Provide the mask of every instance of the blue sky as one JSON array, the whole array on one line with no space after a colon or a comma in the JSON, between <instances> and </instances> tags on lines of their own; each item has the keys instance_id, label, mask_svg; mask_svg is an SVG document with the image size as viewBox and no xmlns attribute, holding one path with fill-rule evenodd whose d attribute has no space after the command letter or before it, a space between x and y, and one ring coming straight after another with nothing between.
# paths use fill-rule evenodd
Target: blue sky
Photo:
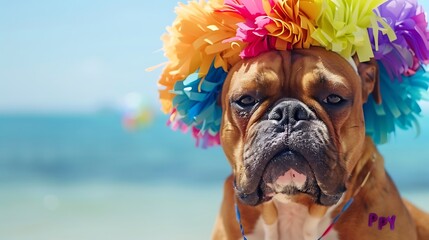
<instances>
[{"instance_id":1,"label":"blue sky","mask_svg":"<svg viewBox=\"0 0 429 240\"><path fill-rule=\"evenodd\" d=\"M66 1L42 0L14 1L0 0L0 112L16 112L91 111L103 106L114 104L129 92L140 92L151 102L157 103L157 87L156 82L161 69L151 72L145 72L146 68L165 61L162 53L160 37L165 31L165 27L171 24L175 16L173 12L178 0L145 1L141 0L114 1L110 0L84 0ZM426 10L429 10L429 1L420 0Z\"/></svg>"},{"instance_id":2,"label":"blue sky","mask_svg":"<svg viewBox=\"0 0 429 240\"><path fill-rule=\"evenodd\" d=\"M157 91L156 83L160 70L149 73L144 69L165 61L162 52L158 51L162 45L159 38L174 18L173 13L177 0L147 1L136 0L128 1L96 0L57 1L53 0L7 1L0 0L0 112L29 111L90 111L102 106L114 103L128 93L134 91L142 93L155 102Z\"/></svg>"}]
</instances>

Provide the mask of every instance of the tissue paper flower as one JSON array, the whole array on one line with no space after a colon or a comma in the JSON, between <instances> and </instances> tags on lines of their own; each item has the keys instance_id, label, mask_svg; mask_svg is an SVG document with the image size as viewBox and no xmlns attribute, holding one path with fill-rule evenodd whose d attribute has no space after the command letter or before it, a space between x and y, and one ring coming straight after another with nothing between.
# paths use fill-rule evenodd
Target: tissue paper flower
<instances>
[{"instance_id":1,"label":"tissue paper flower","mask_svg":"<svg viewBox=\"0 0 429 240\"><path fill-rule=\"evenodd\" d=\"M402 129L406 130L414 126L418 126L417 117L420 113L419 101L426 99L427 100L429 96L428 87L429 89L429 75L424 68L420 68L414 76L402 76L402 81L400 84L398 79L391 80L384 66L380 64L380 86L382 98L382 104L377 104L371 97L364 106L366 133L373 138L374 142L379 143L387 143L389 133L394 132L396 126Z\"/></svg>"},{"instance_id":2,"label":"tissue paper flower","mask_svg":"<svg viewBox=\"0 0 429 240\"><path fill-rule=\"evenodd\" d=\"M247 44L240 54L240 57L247 58L256 56L273 48L275 39L268 36L268 31L265 27L270 21L264 10L262 1L246 0L225 0L225 8L220 12L229 12L236 15L237 18L242 18L242 22L237 23L237 27L236 36L225 40L224 42L242 41Z\"/></svg>"},{"instance_id":3,"label":"tissue paper flower","mask_svg":"<svg viewBox=\"0 0 429 240\"><path fill-rule=\"evenodd\" d=\"M184 81L177 81L172 92L176 95L173 100L173 106L176 112L170 122L176 122L180 119L180 122L198 129L199 134L194 134L194 136L205 137L205 133L208 132L212 135L216 135L219 130L221 121L221 109L217 102L217 98L227 74L222 68L215 68L213 64L205 77L198 77L198 73L191 74Z\"/></svg>"},{"instance_id":4,"label":"tissue paper flower","mask_svg":"<svg viewBox=\"0 0 429 240\"><path fill-rule=\"evenodd\" d=\"M163 37L165 54L168 60L159 81L160 87L160 97L163 111L171 114L168 124L174 129L185 131L190 130L197 141L198 146L207 147L220 144L219 131L222 115L222 110L217 101L224 81L231 67L242 59L257 56L264 52L272 50L289 50L314 46L319 46L339 54L349 61L355 54L360 62L365 62L373 58L377 59L380 70L381 105L376 104L371 97L364 106L367 133L378 143L386 142L390 133L395 132L396 127L407 129L416 124L420 112L419 101L426 98L429 77L423 65L429 63L429 34L425 14L415 0L231 0L197 0L181 5L176 9L177 17L167 34Z\"/></svg>"},{"instance_id":5,"label":"tissue paper flower","mask_svg":"<svg viewBox=\"0 0 429 240\"><path fill-rule=\"evenodd\" d=\"M201 130L195 127L193 127L192 132L193 137L196 139L196 146L200 146L203 148L205 148L213 146L220 145L220 138L219 133L215 132L208 131L204 132L201 132Z\"/></svg>"},{"instance_id":6,"label":"tissue paper flower","mask_svg":"<svg viewBox=\"0 0 429 240\"><path fill-rule=\"evenodd\" d=\"M181 80L198 70L199 76L204 77L208 72L212 63L217 67L221 67L226 71L241 58L237 55L241 50L241 43L225 43L224 40L235 36L237 19L221 12L215 11L215 8L219 8L222 1L200 1L198 2L191 2L187 5L180 3L178 8L176 9L177 17L172 26L168 29L168 33L163 36L164 46L164 51L169 61L159 81L160 85L164 86L160 94L162 101L164 113L172 111L171 101L174 96L170 93L176 81Z\"/></svg>"},{"instance_id":7,"label":"tissue paper flower","mask_svg":"<svg viewBox=\"0 0 429 240\"><path fill-rule=\"evenodd\" d=\"M419 7L416 0L389 0L378 7L378 13L390 26L394 31L397 37L396 41L390 41L387 35L378 34L378 46L373 45L375 59L379 60L384 67L391 79L398 78L401 80L401 75L407 73L407 74L414 73L421 65L415 62L420 62L426 64L429 62L429 33L427 30L427 24L425 15L420 6ZM371 41L374 37L369 30Z\"/></svg>"},{"instance_id":8,"label":"tissue paper flower","mask_svg":"<svg viewBox=\"0 0 429 240\"><path fill-rule=\"evenodd\" d=\"M373 56L372 45L369 38L368 32L368 28L372 28L376 33L380 29L379 24L386 27L385 22L376 15L374 11L385 0L373 0L369 1L355 0L322 0L321 14L316 22L317 27L312 36L318 42L327 49L338 53L348 60L356 53L361 62L369 61ZM391 32L391 29L387 31Z\"/></svg>"},{"instance_id":9,"label":"tissue paper flower","mask_svg":"<svg viewBox=\"0 0 429 240\"><path fill-rule=\"evenodd\" d=\"M276 37L276 41L275 45L277 50L283 50L295 48L308 48L312 45L317 45L311 36L315 29L315 21L320 13L321 6L320 5L321 1L309 0L280 0L276 1L270 0L270 4L266 6L267 14L271 20L266 26L270 36Z\"/></svg>"}]
</instances>

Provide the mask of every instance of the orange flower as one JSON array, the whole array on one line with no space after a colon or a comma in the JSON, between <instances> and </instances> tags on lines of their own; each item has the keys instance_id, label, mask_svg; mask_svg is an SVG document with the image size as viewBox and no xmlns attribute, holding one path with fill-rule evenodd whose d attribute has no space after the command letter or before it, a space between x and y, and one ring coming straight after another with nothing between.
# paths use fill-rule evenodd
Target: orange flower
<instances>
[{"instance_id":1,"label":"orange flower","mask_svg":"<svg viewBox=\"0 0 429 240\"><path fill-rule=\"evenodd\" d=\"M312 39L311 35L315 28L315 21L320 12L321 6L321 2L318 0L264 0L265 11L272 21L271 23L266 26L267 30L269 31L269 35L277 37L276 44L276 49L283 50L294 48L307 48L317 43Z\"/></svg>"},{"instance_id":2,"label":"orange flower","mask_svg":"<svg viewBox=\"0 0 429 240\"><path fill-rule=\"evenodd\" d=\"M187 5L180 3L176 9L177 17L172 26L166 30L169 32L162 37L164 43L164 51L169 61L159 81L165 88L159 91L164 112L171 112L171 101L174 95L169 93L173 88L175 82L184 79L189 75L197 71L200 77L204 77L210 69L212 62L216 68L221 67L226 71L233 65L240 60L239 54L242 49L242 42L227 43L223 41L235 36L237 27L236 24L241 20L229 13L220 12L214 10L221 8L223 4L222 0L210 1L199 0L201 1L191 1Z\"/></svg>"}]
</instances>

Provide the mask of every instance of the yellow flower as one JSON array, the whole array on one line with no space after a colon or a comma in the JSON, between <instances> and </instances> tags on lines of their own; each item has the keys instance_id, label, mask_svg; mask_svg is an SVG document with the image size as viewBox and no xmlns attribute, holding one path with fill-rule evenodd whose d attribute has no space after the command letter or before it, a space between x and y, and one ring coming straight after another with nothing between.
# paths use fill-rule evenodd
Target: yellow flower
<instances>
[{"instance_id":1,"label":"yellow flower","mask_svg":"<svg viewBox=\"0 0 429 240\"><path fill-rule=\"evenodd\" d=\"M356 54L361 62L368 61L373 57L373 53L368 33L368 28L371 28L375 31L382 30L379 26L380 23L384 27L388 26L381 18L377 16L373 10L387 0L324 0L322 6L320 15L317 20L317 29L313 32L312 37L327 49L338 53L347 59Z\"/></svg>"}]
</instances>

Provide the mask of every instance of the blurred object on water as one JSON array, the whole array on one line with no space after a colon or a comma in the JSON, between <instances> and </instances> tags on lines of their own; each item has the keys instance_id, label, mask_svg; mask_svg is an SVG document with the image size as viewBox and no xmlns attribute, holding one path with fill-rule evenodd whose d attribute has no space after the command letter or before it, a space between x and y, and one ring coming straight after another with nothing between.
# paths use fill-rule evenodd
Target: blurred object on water
<instances>
[{"instance_id":1,"label":"blurred object on water","mask_svg":"<svg viewBox=\"0 0 429 240\"><path fill-rule=\"evenodd\" d=\"M121 103L121 108L123 116L122 121L123 126L127 129L133 131L149 126L153 122L154 116L154 110L148 100L144 98L141 94L135 92L131 92L126 95L123 99Z\"/></svg>"}]
</instances>

